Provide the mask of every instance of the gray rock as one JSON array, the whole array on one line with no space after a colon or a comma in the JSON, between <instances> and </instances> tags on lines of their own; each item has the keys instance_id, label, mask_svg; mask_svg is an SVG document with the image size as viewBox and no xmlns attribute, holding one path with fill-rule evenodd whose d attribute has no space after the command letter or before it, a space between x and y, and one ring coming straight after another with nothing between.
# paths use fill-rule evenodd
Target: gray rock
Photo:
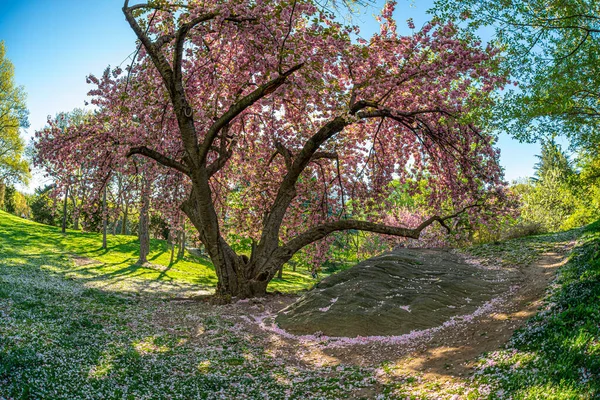
<instances>
[{"instance_id":1,"label":"gray rock","mask_svg":"<svg viewBox=\"0 0 600 400\"><path fill-rule=\"evenodd\" d=\"M362 262L351 268L328 277L294 303L280 312L276 319L279 326L293 334L313 334L321 331L326 336L347 337L382 335L399 335L440 325L454 316L469 314L486 302L504 292L517 281L517 271L510 269L501 270L487 269L466 263L460 256L443 249L421 249L400 248Z\"/></svg>"}]
</instances>

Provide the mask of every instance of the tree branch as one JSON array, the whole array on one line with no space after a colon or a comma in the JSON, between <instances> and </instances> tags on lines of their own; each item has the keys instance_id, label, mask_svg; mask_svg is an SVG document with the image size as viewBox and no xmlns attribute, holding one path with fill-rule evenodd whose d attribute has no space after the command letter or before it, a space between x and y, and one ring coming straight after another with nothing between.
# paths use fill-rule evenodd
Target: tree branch
<instances>
[{"instance_id":1,"label":"tree branch","mask_svg":"<svg viewBox=\"0 0 600 400\"><path fill-rule=\"evenodd\" d=\"M156 161L160 164L167 167L175 169L189 176L190 176L190 172L189 168L185 165L170 158L154 150L148 148L144 146L138 147L132 147L126 155L128 158L135 154L139 154L147 157L152 159Z\"/></svg>"}]
</instances>

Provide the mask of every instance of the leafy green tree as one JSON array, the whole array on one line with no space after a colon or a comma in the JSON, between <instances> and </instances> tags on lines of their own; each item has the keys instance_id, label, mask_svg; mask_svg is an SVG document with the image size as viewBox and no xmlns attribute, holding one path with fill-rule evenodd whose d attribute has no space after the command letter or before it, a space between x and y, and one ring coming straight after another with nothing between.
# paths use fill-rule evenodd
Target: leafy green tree
<instances>
[{"instance_id":1,"label":"leafy green tree","mask_svg":"<svg viewBox=\"0 0 600 400\"><path fill-rule=\"evenodd\" d=\"M592 0L436 0L433 12L441 17L467 20L468 26L474 31L483 26L494 26L496 34L494 38L505 46L507 56L505 65L519 83L519 88L507 92L504 102L496 108L496 125L522 140L532 141L542 138L548 132L555 132L570 138L575 146L586 148L596 148L600 139L600 74L597 69L600 64L600 2Z\"/></svg>"},{"instance_id":2,"label":"leafy green tree","mask_svg":"<svg viewBox=\"0 0 600 400\"><path fill-rule=\"evenodd\" d=\"M569 217L574 213L576 209L575 204L576 200L571 187L563 172L557 168L553 168L546 171L540 178L524 191L522 198L523 205L521 211L521 215L524 220L540 224L545 231L556 231L560 230Z\"/></svg>"},{"instance_id":3,"label":"leafy green tree","mask_svg":"<svg viewBox=\"0 0 600 400\"><path fill-rule=\"evenodd\" d=\"M18 182L27 183L30 175L29 166L23 155L25 148L25 144L19 133L19 128L24 128L29 126L28 119L28 111L25 104L26 97L22 87L16 87L14 83L14 68L12 63L6 57L4 42L0 40L0 185L12 184Z\"/></svg>"}]
</instances>

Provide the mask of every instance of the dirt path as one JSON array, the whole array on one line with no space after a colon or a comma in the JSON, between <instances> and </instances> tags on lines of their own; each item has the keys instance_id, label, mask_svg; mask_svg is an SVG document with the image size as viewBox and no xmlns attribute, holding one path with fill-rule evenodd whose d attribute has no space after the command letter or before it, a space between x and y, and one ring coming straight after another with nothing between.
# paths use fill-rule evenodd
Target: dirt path
<instances>
[{"instance_id":1,"label":"dirt path","mask_svg":"<svg viewBox=\"0 0 600 400\"><path fill-rule=\"evenodd\" d=\"M543 254L537 261L519 268L521 278L517 287L494 305L490 312L482 313L469 320L434 329L424 335L390 340L383 338L357 343L352 341L328 343L317 338L295 337L269 325L269 315L273 315L297 298L289 296L278 296L262 301L235 304L233 311L243 319L247 328L258 337L262 337L265 346L272 354L283 358L286 363L317 367L322 365L341 364L358 365L368 367L380 365L385 362L399 379L416 374L428 382L437 382L442 385L451 384L471 374L476 358L483 353L496 350L506 342L517 328L521 327L528 318L535 314L541 305L547 288L554 278L557 270L566 261L566 257L574 242L556 248L555 252ZM369 397L369 393L361 393L359 397ZM253 314L254 318L242 317Z\"/></svg>"}]
</instances>

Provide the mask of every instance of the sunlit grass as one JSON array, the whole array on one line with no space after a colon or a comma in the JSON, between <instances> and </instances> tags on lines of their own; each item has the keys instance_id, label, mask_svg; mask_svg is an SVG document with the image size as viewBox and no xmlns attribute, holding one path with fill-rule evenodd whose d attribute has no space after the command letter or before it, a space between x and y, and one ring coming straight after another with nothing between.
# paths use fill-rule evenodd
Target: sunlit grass
<instances>
[{"instance_id":1,"label":"sunlit grass","mask_svg":"<svg viewBox=\"0 0 600 400\"><path fill-rule=\"evenodd\" d=\"M171 249L165 240L151 240L151 251L148 258L149 263L143 266L136 264L139 254L139 243L137 237L126 235L107 235L107 249L102 249L102 236L98 233L90 233L68 230L66 234L62 234L59 228L35 223L0 211L0 227L2 258L6 263L17 264L23 262L23 256L34 257L61 256L65 258L79 258L79 265L70 265L67 269L53 271L65 274L70 277L108 284L119 284L121 289L125 289L128 283L153 282L184 286L189 290L214 290L217 280L213 265L208 258L196 257L187 252L182 259L176 259L170 265ZM284 268L283 279L275 278L269 286L269 290L289 293L309 289L316 282L307 271L295 272ZM131 288L138 290L141 286L137 284Z\"/></svg>"}]
</instances>

